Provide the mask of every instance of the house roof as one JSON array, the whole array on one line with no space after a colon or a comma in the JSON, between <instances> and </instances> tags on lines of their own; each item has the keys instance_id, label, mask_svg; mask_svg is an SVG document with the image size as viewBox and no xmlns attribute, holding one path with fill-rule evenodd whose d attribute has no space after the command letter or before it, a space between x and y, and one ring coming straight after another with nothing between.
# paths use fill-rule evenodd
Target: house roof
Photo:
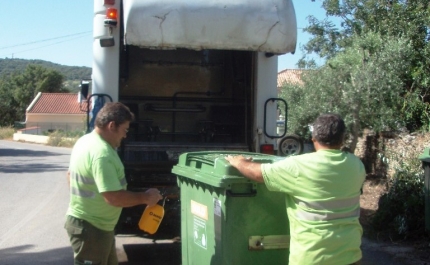
<instances>
[{"instance_id":1,"label":"house roof","mask_svg":"<svg viewBox=\"0 0 430 265\"><path fill-rule=\"evenodd\" d=\"M278 88L282 87L285 83L292 83L299 84L303 84L303 82L301 78L301 76L304 71L305 70L297 69L285 69L278 73L277 82L277 86Z\"/></svg>"},{"instance_id":2,"label":"house roof","mask_svg":"<svg viewBox=\"0 0 430 265\"><path fill-rule=\"evenodd\" d=\"M78 101L78 93L43 93L39 92L33 101L27 109L27 113L33 113L56 114L84 114L87 107L87 103L83 101L81 105Z\"/></svg>"}]
</instances>

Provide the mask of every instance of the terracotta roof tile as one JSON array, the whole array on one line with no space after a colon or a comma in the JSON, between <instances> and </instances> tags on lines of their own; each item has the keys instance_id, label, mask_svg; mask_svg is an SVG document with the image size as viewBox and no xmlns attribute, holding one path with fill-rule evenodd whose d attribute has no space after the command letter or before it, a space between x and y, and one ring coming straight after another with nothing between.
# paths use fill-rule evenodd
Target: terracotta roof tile
<instances>
[{"instance_id":1,"label":"terracotta roof tile","mask_svg":"<svg viewBox=\"0 0 430 265\"><path fill-rule=\"evenodd\" d=\"M292 83L299 84L303 84L303 80L302 82L301 77L302 73L306 70L294 69L285 69L278 73L277 82L277 86L278 88L282 87L285 83Z\"/></svg>"},{"instance_id":2,"label":"terracotta roof tile","mask_svg":"<svg viewBox=\"0 0 430 265\"><path fill-rule=\"evenodd\" d=\"M86 110L86 102L83 102L80 108L80 104L78 101L78 94L73 93L41 93L40 97L37 100L30 109L27 110L27 113L35 113L70 114L83 114L86 112L80 110Z\"/></svg>"}]
</instances>

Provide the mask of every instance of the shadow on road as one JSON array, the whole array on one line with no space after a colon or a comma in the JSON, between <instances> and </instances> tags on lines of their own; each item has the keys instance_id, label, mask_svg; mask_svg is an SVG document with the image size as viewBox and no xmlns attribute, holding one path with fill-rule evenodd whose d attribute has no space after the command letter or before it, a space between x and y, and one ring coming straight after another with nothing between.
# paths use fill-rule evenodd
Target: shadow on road
<instances>
[{"instance_id":1,"label":"shadow on road","mask_svg":"<svg viewBox=\"0 0 430 265\"><path fill-rule=\"evenodd\" d=\"M0 172L5 173L31 173L46 172L63 171L67 170L67 166L63 165L47 163L43 163L44 161L48 161L50 157L55 157L67 155L68 154L55 153L57 152L40 151L24 149L14 149L2 148L0 151L0 162L4 161L8 163L1 163L0 168ZM42 163L19 163L14 160L19 159L19 158L29 160L43 161Z\"/></svg>"},{"instance_id":2,"label":"shadow on road","mask_svg":"<svg viewBox=\"0 0 430 265\"><path fill-rule=\"evenodd\" d=\"M136 265L140 264L163 265L181 265L181 243L162 243L160 244L124 244L123 246L128 258L128 262L119 263L121 265Z\"/></svg>"},{"instance_id":3,"label":"shadow on road","mask_svg":"<svg viewBox=\"0 0 430 265\"><path fill-rule=\"evenodd\" d=\"M23 149L15 149L1 148L0 151L0 157L39 157L54 156L67 155L65 154L57 153L45 151L39 151Z\"/></svg>"},{"instance_id":4,"label":"shadow on road","mask_svg":"<svg viewBox=\"0 0 430 265\"><path fill-rule=\"evenodd\" d=\"M0 172L5 173L30 173L47 172L62 171L66 171L68 167L64 166L48 164L34 163L36 164L17 165L17 164L5 166L0 166Z\"/></svg>"},{"instance_id":5,"label":"shadow on road","mask_svg":"<svg viewBox=\"0 0 430 265\"><path fill-rule=\"evenodd\" d=\"M54 249L42 252L23 252L26 251L31 251L31 249L36 248L32 245L25 245L21 246L15 247L10 248L0 249L0 258L1 256L0 264L15 265L29 264L34 265L59 265L57 264L66 265L73 265L73 253L71 247Z\"/></svg>"}]
</instances>

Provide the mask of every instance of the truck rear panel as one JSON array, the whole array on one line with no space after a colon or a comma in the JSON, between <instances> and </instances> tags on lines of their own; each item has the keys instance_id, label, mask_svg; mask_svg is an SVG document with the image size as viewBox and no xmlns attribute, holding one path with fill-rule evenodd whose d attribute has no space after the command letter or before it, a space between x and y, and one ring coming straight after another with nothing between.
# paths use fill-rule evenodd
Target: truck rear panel
<instances>
[{"instance_id":1,"label":"truck rear panel","mask_svg":"<svg viewBox=\"0 0 430 265\"><path fill-rule=\"evenodd\" d=\"M170 210L178 216L170 218L175 221L179 232L179 214L178 207L179 194L175 176L169 172L177 162L179 154L190 151L219 150L252 151L252 122L253 90L252 67L255 53L243 51L210 50L196 51L183 49L175 50L154 50L130 46L125 46L120 54L120 78L119 101L127 105L135 115L135 120L130 126L128 134L119 151L125 167L129 190L144 190L151 187L157 187L170 198L166 203L166 215ZM124 210L117 232L125 231L137 226L143 207L136 207ZM175 224L170 224L175 229Z\"/></svg>"},{"instance_id":2,"label":"truck rear panel","mask_svg":"<svg viewBox=\"0 0 430 265\"><path fill-rule=\"evenodd\" d=\"M225 150L260 152L262 145L271 146L276 151L276 139L271 135L276 135L277 105L277 54L294 52L296 47L297 29L294 8L291 0L222 0L212 1L190 0L185 1L159 0L94 0L93 51L92 95L103 95L126 104L136 116L136 120L132 123L127 137L118 151L124 163L129 190L138 191L157 186L167 197L165 217L156 235L160 235L165 227L172 228L167 236L172 238L180 234L179 192L175 176L171 174L171 169L177 162L179 154L190 151ZM137 233L138 222L145 206L124 208L117 227L117 233Z\"/></svg>"}]
</instances>

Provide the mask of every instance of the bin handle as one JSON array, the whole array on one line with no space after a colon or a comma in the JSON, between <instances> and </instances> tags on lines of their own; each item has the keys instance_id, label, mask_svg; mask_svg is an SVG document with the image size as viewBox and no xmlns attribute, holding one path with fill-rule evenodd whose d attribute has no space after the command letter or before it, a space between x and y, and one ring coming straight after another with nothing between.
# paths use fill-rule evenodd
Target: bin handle
<instances>
[{"instance_id":1,"label":"bin handle","mask_svg":"<svg viewBox=\"0 0 430 265\"><path fill-rule=\"evenodd\" d=\"M242 193L235 193L230 190L226 190L227 196L234 197L255 197L257 195L257 191L255 190L250 191L252 192Z\"/></svg>"},{"instance_id":2,"label":"bin handle","mask_svg":"<svg viewBox=\"0 0 430 265\"><path fill-rule=\"evenodd\" d=\"M213 166L214 165L213 160L206 159L198 157L194 157L192 156L190 157L189 157L188 161L201 162L199 163L211 165ZM201 168L201 165L200 165L195 168Z\"/></svg>"}]
</instances>

